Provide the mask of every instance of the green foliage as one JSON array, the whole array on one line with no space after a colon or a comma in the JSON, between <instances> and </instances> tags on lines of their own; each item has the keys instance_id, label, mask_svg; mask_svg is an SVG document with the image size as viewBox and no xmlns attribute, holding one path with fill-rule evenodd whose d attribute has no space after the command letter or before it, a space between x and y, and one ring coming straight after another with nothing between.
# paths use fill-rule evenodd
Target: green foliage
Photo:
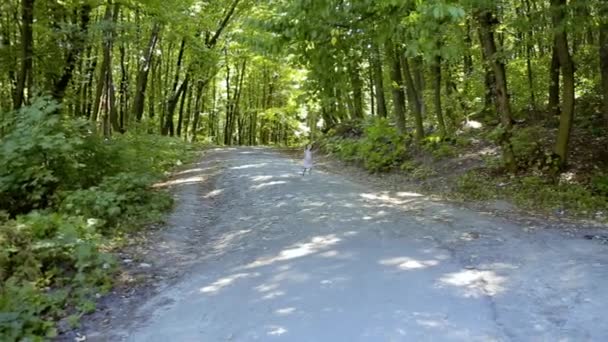
<instances>
[{"instance_id":1,"label":"green foliage","mask_svg":"<svg viewBox=\"0 0 608 342\"><path fill-rule=\"evenodd\" d=\"M467 199L482 200L488 200L497 196L497 187L490 177L483 173L471 171L464 174L457 179L455 190L457 194Z\"/></svg>"},{"instance_id":2,"label":"green foliage","mask_svg":"<svg viewBox=\"0 0 608 342\"><path fill-rule=\"evenodd\" d=\"M386 120L378 119L371 124L365 127L364 136L360 143L358 151L364 163L364 167L372 172L378 172L387 171L401 164L406 158L405 140L397 131L394 127L390 126Z\"/></svg>"},{"instance_id":3,"label":"green foliage","mask_svg":"<svg viewBox=\"0 0 608 342\"><path fill-rule=\"evenodd\" d=\"M390 126L388 122L384 119L377 119L372 122L365 125L360 138L351 138L353 129L344 130L340 130L340 134L346 134L349 138L343 138L335 132L333 137L329 138L325 148L330 152L336 155L342 160L360 163L370 172L383 172L388 171L402 164L407 158L406 147L404 138L400 136L394 127Z\"/></svg>"},{"instance_id":4,"label":"green foliage","mask_svg":"<svg viewBox=\"0 0 608 342\"><path fill-rule=\"evenodd\" d=\"M86 141L89 137L86 133L87 125L80 121L74 121L67 124L61 121L59 116L52 114L58 109L56 104L44 98L40 98L28 107L24 107L13 115L7 126L9 130L8 134L1 139L2 143L0 147L0 165L4 165L0 170L0 209L6 210L13 215L26 212L35 208L42 208L49 204L53 193L59 189L64 188L76 187L90 180L89 175L95 176L95 173L89 174L94 165L87 164L90 155L95 152Z\"/></svg>"},{"instance_id":5,"label":"green foliage","mask_svg":"<svg viewBox=\"0 0 608 342\"><path fill-rule=\"evenodd\" d=\"M0 340L42 340L55 334L54 321L68 313L75 317L95 309L94 295L110 288L114 263L108 254L103 253L109 240L128 229L137 228L148 222L159 219L162 212L171 206L171 198L165 192L153 190L152 185L163 177L168 170L193 158L200 147L176 139L145 134L127 134L111 140L104 140L91 133L92 128L87 123L76 120L63 121L55 104L47 99L38 99L31 106L22 108L2 128L6 134L2 139L0 162L5 166L0 172Z\"/></svg>"},{"instance_id":6,"label":"green foliage","mask_svg":"<svg viewBox=\"0 0 608 342\"><path fill-rule=\"evenodd\" d=\"M0 247L3 252L0 258L0 301L0 311L3 315L0 319L0 338L9 340L37 336L50 336L54 334L53 320L62 316L68 306L75 305L98 292L106 291L110 284L110 272L113 268L113 262L109 255L100 253L98 247L101 242L101 238L97 230L99 224L97 220L57 213L33 212L0 225Z\"/></svg>"}]
</instances>

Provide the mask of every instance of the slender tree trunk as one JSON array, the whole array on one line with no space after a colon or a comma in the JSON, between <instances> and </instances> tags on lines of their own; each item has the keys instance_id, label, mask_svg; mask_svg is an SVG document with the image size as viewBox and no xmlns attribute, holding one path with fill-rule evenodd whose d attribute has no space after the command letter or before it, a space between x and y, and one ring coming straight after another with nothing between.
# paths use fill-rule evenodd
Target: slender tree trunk
<instances>
[{"instance_id":1,"label":"slender tree trunk","mask_svg":"<svg viewBox=\"0 0 608 342\"><path fill-rule=\"evenodd\" d=\"M421 141L424 137L423 119L421 112L421 106L412 75L408 59L404 57L402 59L402 63L406 85L406 90L408 98L410 105L410 110L413 114L415 122L415 137L416 141Z\"/></svg>"},{"instance_id":2,"label":"slender tree trunk","mask_svg":"<svg viewBox=\"0 0 608 342\"><path fill-rule=\"evenodd\" d=\"M22 54L21 68L17 78L17 84L14 99L15 97L14 108L16 109L20 107L23 103L27 103L28 99L26 97L25 90L27 87L28 96L31 96L33 81L33 46L34 42L33 37L33 29L32 29L34 18L34 0L21 0L22 18L22 36L21 38Z\"/></svg>"},{"instance_id":3,"label":"slender tree trunk","mask_svg":"<svg viewBox=\"0 0 608 342\"><path fill-rule=\"evenodd\" d=\"M163 135L168 135L173 136L175 132L174 131L174 120L173 116L174 112L174 108L179 100L179 94L176 94L178 86L181 69L185 47L186 39L182 39L177 59L175 74L171 95L167 102L167 109L165 113L165 121L161 133ZM173 104L173 100L175 103L171 111L169 106ZM183 84L186 88L188 83L184 81ZM182 93L185 90L185 89L182 89Z\"/></svg>"},{"instance_id":4,"label":"slender tree trunk","mask_svg":"<svg viewBox=\"0 0 608 342\"><path fill-rule=\"evenodd\" d=\"M198 128L198 124L200 117L202 104L201 104L203 96L204 86L203 81L197 81L197 91L195 100L194 113L191 130L192 141L195 142L197 139Z\"/></svg>"},{"instance_id":5,"label":"slender tree trunk","mask_svg":"<svg viewBox=\"0 0 608 342\"><path fill-rule=\"evenodd\" d=\"M561 112L559 103L560 101L560 63L558 54L557 43L554 38L553 42L551 62L550 69L550 82L549 89L548 110L549 114L553 116L559 116Z\"/></svg>"},{"instance_id":6,"label":"slender tree trunk","mask_svg":"<svg viewBox=\"0 0 608 342\"><path fill-rule=\"evenodd\" d=\"M555 153L560 157L560 168L566 166L568 159L568 148L574 115L575 103L575 92L574 65L569 50L567 37L564 26L565 22L565 12L566 0L551 0L552 23L554 27L557 52L563 78L562 98L563 102L561 107L560 122L557 139L555 147Z\"/></svg>"},{"instance_id":7,"label":"slender tree trunk","mask_svg":"<svg viewBox=\"0 0 608 342\"><path fill-rule=\"evenodd\" d=\"M225 51L226 65L226 76L225 80L226 84L226 116L224 128L224 145L228 145L228 146L232 145L232 132L229 130L232 126L231 122L232 118L231 92L230 83L230 64L229 64L227 51Z\"/></svg>"},{"instance_id":8,"label":"slender tree trunk","mask_svg":"<svg viewBox=\"0 0 608 342\"><path fill-rule=\"evenodd\" d=\"M439 127L440 135L443 137L447 136L447 131L445 122L443 114L441 94L441 63L442 61L441 56L435 56L433 64L431 67L434 82L433 86L434 100L435 110Z\"/></svg>"},{"instance_id":9,"label":"slender tree trunk","mask_svg":"<svg viewBox=\"0 0 608 342\"><path fill-rule=\"evenodd\" d=\"M606 129L608 129L608 0L602 0L600 4L601 10L599 11L601 20L600 27L599 42L600 46L599 50L600 66L603 100L603 116L605 121Z\"/></svg>"},{"instance_id":10,"label":"slender tree trunk","mask_svg":"<svg viewBox=\"0 0 608 342\"><path fill-rule=\"evenodd\" d=\"M392 88L394 111L397 129L401 135L404 135L406 131L405 126L405 115L406 111L405 106L405 98L403 88L403 83L401 71L400 57L399 53L391 41L386 43L386 49L391 68L391 79L393 83Z\"/></svg>"},{"instance_id":11,"label":"slender tree trunk","mask_svg":"<svg viewBox=\"0 0 608 342\"><path fill-rule=\"evenodd\" d=\"M177 129L176 133L178 137L181 137L181 135L183 120L184 107L186 98L189 97L189 88L188 83L186 83L185 88L182 94L178 116L178 122Z\"/></svg>"},{"instance_id":12,"label":"slender tree trunk","mask_svg":"<svg viewBox=\"0 0 608 342\"><path fill-rule=\"evenodd\" d=\"M363 111L363 87L359 72L358 64L355 60L349 64L349 76L353 93L353 99L352 118L357 120L361 120L364 116Z\"/></svg>"},{"instance_id":13,"label":"slender tree trunk","mask_svg":"<svg viewBox=\"0 0 608 342\"><path fill-rule=\"evenodd\" d=\"M84 2L79 9L80 25L79 30L70 36L71 46L68 51L64 69L62 74L58 81L54 85L52 93L55 100L61 102L65 96L65 92L73 76L73 72L76 66L76 64L81 54L85 47L86 33L87 35L90 19L91 5Z\"/></svg>"},{"instance_id":14,"label":"slender tree trunk","mask_svg":"<svg viewBox=\"0 0 608 342\"><path fill-rule=\"evenodd\" d=\"M480 33L481 43L487 62L491 65L496 83L496 87L495 91L497 103L497 107L501 120L503 133L500 139L500 144L502 148L504 164L510 172L515 172L517 166L515 162L515 158L511 141L512 129L512 117L507 85L507 81L505 64L501 61L497 55L496 43L494 37L494 28L498 21L491 11L477 11L476 15L480 25Z\"/></svg>"},{"instance_id":15,"label":"slender tree trunk","mask_svg":"<svg viewBox=\"0 0 608 342\"><path fill-rule=\"evenodd\" d=\"M532 41L533 37L532 21L530 13L531 10L530 5L530 0L525 0L525 5L526 17L530 26L527 30L525 47L526 51L526 64L527 70L528 86L530 94L530 107L533 113L536 113L537 108L536 101L533 72L531 60L532 58L533 45Z\"/></svg>"},{"instance_id":16,"label":"slender tree trunk","mask_svg":"<svg viewBox=\"0 0 608 342\"><path fill-rule=\"evenodd\" d=\"M154 24L151 34L144 56L144 60L139 68L136 80L136 85L134 103L132 112L138 122L142 119L144 108L145 95L147 84L149 70L153 59L155 49L160 31L160 25Z\"/></svg>"}]
</instances>

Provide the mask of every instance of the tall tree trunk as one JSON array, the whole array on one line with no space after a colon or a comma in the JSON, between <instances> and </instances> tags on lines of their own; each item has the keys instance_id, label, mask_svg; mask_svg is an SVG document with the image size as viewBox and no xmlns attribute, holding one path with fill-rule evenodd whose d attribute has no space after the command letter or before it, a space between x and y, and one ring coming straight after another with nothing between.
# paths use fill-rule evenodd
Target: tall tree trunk
<instances>
[{"instance_id":1,"label":"tall tree trunk","mask_svg":"<svg viewBox=\"0 0 608 342\"><path fill-rule=\"evenodd\" d=\"M406 85L406 90L410 106L410 110L413 114L415 122L415 137L416 141L421 141L424 137L424 133L423 120L421 112L421 106L409 64L408 58L402 57L402 63Z\"/></svg>"},{"instance_id":2,"label":"tall tree trunk","mask_svg":"<svg viewBox=\"0 0 608 342\"><path fill-rule=\"evenodd\" d=\"M363 111L363 86L359 71L358 65L357 61L352 61L349 66L349 76L351 85L353 92L353 99L352 118L357 120L361 120L364 116Z\"/></svg>"},{"instance_id":3,"label":"tall tree trunk","mask_svg":"<svg viewBox=\"0 0 608 342\"><path fill-rule=\"evenodd\" d=\"M125 55L125 43L123 42L119 48L120 54L121 76L119 88L119 103L120 111L119 115L121 120L119 120L121 129L125 130L127 124L128 118L127 108L128 94L128 70L125 61L126 56Z\"/></svg>"},{"instance_id":4,"label":"tall tree trunk","mask_svg":"<svg viewBox=\"0 0 608 342\"><path fill-rule=\"evenodd\" d=\"M177 129L176 133L178 137L181 137L182 126L183 122L183 118L184 108L186 97L189 97L189 90L188 83L186 83L185 88L182 94L178 116L178 122Z\"/></svg>"},{"instance_id":5,"label":"tall tree trunk","mask_svg":"<svg viewBox=\"0 0 608 342\"><path fill-rule=\"evenodd\" d=\"M499 22L490 10L484 10L475 13L480 25L480 35L481 43L487 62L491 65L496 83L496 87L495 91L498 111L500 116L503 132L500 138L504 163L506 168L511 172L515 172L517 166L515 160L511 139L512 131L512 116L508 91L507 84L506 70L504 62L499 59L494 36L494 28Z\"/></svg>"},{"instance_id":6,"label":"tall tree trunk","mask_svg":"<svg viewBox=\"0 0 608 342\"><path fill-rule=\"evenodd\" d=\"M22 30L21 45L22 49L21 62L21 68L17 78L17 84L14 97L15 101L13 105L15 109L19 108L23 103L28 102L24 92L27 86L28 96L31 96L33 81L33 46L34 42L33 37L33 31L32 27L34 18L34 0L22 0L21 3Z\"/></svg>"},{"instance_id":7,"label":"tall tree trunk","mask_svg":"<svg viewBox=\"0 0 608 342\"><path fill-rule=\"evenodd\" d=\"M390 40L386 45L387 56L389 60L391 68L391 81L393 82L392 89L394 112L397 129L400 134L404 135L406 131L405 126L405 115L406 111L405 106L405 97L403 87L403 83L401 71L400 54L393 44Z\"/></svg>"},{"instance_id":8,"label":"tall tree trunk","mask_svg":"<svg viewBox=\"0 0 608 342\"><path fill-rule=\"evenodd\" d=\"M445 122L443 114L441 94L441 65L442 61L441 56L438 55L434 57L434 61L431 67L432 75L433 73L433 83L434 103L437 120L439 127L440 135L443 137L447 136L447 131Z\"/></svg>"},{"instance_id":9,"label":"tall tree trunk","mask_svg":"<svg viewBox=\"0 0 608 342\"><path fill-rule=\"evenodd\" d=\"M555 39L553 39L552 55L551 59L550 72L549 99L548 100L548 111L551 116L559 116L561 112L560 107L560 63L558 54L557 43Z\"/></svg>"},{"instance_id":10,"label":"tall tree trunk","mask_svg":"<svg viewBox=\"0 0 608 342\"><path fill-rule=\"evenodd\" d=\"M79 9L80 25L79 30L70 35L70 48L68 48L67 56L63 72L60 78L54 84L52 92L53 98L61 103L65 95L65 92L73 76L73 72L80 56L85 47L86 36L90 20L90 13L92 9L91 5L84 2Z\"/></svg>"},{"instance_id":11,"label":"tall tree trunk","mask_svg":"<svg viewBox=\"0 0 608 342\"><path fill-rule=\"evenodd\" d=\"M568 157L568 147L574 114L575 104L575 92L574 65L569 50L567 37L564 26L565 22L565 12L566 0L551 0L552 23L554 27L556 46L563 79L562 100L559 129L555 149L555 153L560 157L560 167L567 165Z\"/></svg>"},{"instance_id":12,"label":"tall tree trunk","mask_svg":"<svg viewBox=\"0 0 608 342\"><path fill-rule=\"evenodd\" d=\"M194 143L197 139L198 127L198 123L200 118L202 103L203 94L204 88L204 83L200 79L197 83L197 88L194 109L194 113L192 123L191 132L192 140Z\"/></svg>"},{"instance_id":13,"label":"tall tree trunk","mask_svg":"<svg viewBox=\"0 0 608 342\"><path fill-rule=\"evenodd\" d=\"M160 31L160 25L155 23L152 28L151 36L144 54L144 60L139 68L136 80L136 85L134 103L132 112L138 122L142 119L144 108L145 95L147 84L149 70L153 59L155 49Z\"/></svg>"},{"instance_id":14,"label":"tall tree trunk","mask_svg":"<svg viewBox=\"0 0 608 342\"><path fill-rule=\"evenodd\" d=\"M602 0L600 4L601 10L599 11L602 22L600 24L600 35L599 42L600 46L599 51L601 80L603 97L603 115L606 127L608 130L608 0Z\"/></svg>"},{"instance_id":15,"label":"tall tree trunk","mask_svg":"<svg viewBox=\"0 0 608 342\"><path fill-rule=\"evenodd\" d=\"M229 130L232 126L232 113L231 97L230 78L230 63L229 63L227 50L225 50L226 66L226 76L225 80L226 84L226 116L224 128L224 145L228 146L232 145L232 131Z\"/></svg>"},{"instance_id":16,"label":"tall tree trunk","mask_svg":"<svg viewBox=\"0 0 608 342\"><path fill-rule=\"evenodd\" d=\"M167 106L171 105L174 99L176 105L179 100L179 95L176 93L178 86L185 47L186 39L182 39L179 50L177 60L174 80L173 82L171 96L167 102ZM168 135L173 136L175 132L174 131L174 120L173 116L174 110L170 110L168 106L164 116L165 121L161 131L161 135ZM183 84L187 89L187 82L184 81Z\"/></svg>"},{"instance_id":17,"label":"tall tree trunk","mask_svg":"<svg viewBox=\"0 0 608 342\"><path fill-rule=\"evenodd\" d=\"M525 47L526 51L526 62L527 72L528 86L530 94L530 107L533 113L535 113L537 108L536 101L533 72L531 60L532 58L533 45L532 41L533 37L533 28L531 16L530 0L525 0L525 7L526 17L530 26L527 30Z\"/></svg>"}]
</instances>

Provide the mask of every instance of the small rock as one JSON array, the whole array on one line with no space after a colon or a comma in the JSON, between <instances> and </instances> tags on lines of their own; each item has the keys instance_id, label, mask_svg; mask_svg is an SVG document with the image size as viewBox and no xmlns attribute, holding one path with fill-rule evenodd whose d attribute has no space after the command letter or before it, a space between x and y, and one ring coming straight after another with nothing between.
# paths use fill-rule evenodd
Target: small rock
<instances>
[{"instance_id":1,"label":"small rock","mask_svg":"<svg viewBox=\"0 0 608 342\"><path fill-rule=\"evenodd\" d=\"M139 267L144 268L149 268L153 266L147 263L141 263L139 266Z\"/></svg>"},{"instance_id":2,"label":"small rock","mask_svg":"<svg viewBox=\"0 0 608 342\"><path fill-rule=\"evenodd\" d=\"M131 259L125 259L124 258L123 263L128 264L132 263L134 261Z\"/></svg>"}]
</instances>

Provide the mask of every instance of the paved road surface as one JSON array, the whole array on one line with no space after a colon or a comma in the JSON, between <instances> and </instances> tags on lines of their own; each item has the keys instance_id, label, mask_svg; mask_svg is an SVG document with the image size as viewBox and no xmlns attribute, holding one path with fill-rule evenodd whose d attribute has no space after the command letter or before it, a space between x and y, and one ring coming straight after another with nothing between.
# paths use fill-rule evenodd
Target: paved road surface
<instances>
[{"instance_id":1,"label":"paved road surface","mask_svg":"<svg viewBox=\"0 0 608 342\"><path fill-rule=\"evenodd\" d=\"M181 173L178 205L170 220L169 232L184 221L195 222L190 216L203 215L207 209L197 204L202 198L217 197L216 220L195 243L207 257L194 261L185 277L139 306L131 323L113 330L114 338L121 337L128 341L503 341L608 341L608 247L597 242L566 237L558 231L533 230L446 204L434 202L416 193L400 192L376 192L372 189L320 171L301 177L298 164L267 149L224 149L211 152L211 157L221 161L224 169L212 193L199 193L196 174L206 171L201 167Z\"/></svg>"}]
</instances>

